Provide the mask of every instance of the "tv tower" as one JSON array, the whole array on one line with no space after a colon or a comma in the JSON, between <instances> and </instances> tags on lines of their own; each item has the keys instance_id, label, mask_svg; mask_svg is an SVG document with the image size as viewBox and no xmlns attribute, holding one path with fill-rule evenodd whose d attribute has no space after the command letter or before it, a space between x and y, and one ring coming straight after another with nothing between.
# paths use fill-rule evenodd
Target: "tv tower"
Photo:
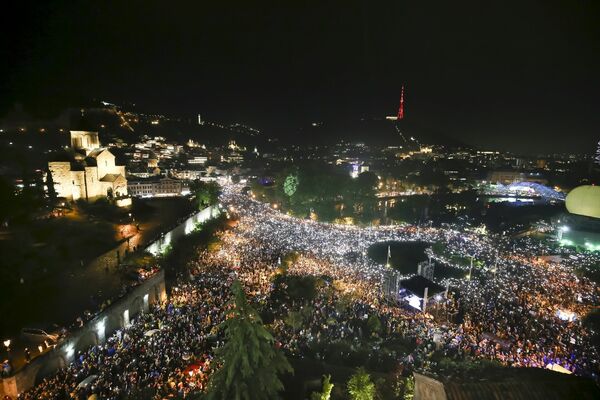
<instances>
[{"instance_id":1,"label":"tv tower","mask_svg":"<svg viewBox=\"0 0 600 400\"><path fill-rule=\"evenodd\" d=\"M402 120L404 117L404 86L403 84L401 91L400 105L399 108L397 116L397 120Z\"/></svg>"},{"instance_id":2,"label":"tv tower","mask_svg":"<svg viewBox=\"0 0 600 400\"><path fill-rule=\"evenodd\" d=\"M387 121L388 120L395 121L402 120L404 117L404 85L402 85L400 103L397 115L386 116Z\"/></svg>"}]
</instances>

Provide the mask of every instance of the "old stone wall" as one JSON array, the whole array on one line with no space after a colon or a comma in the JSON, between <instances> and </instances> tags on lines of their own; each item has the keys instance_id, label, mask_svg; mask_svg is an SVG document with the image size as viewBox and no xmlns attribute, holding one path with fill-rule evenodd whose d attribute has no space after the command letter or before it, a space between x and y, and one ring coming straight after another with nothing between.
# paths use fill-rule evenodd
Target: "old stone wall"
<instances>
[{"instance_id":1,"label":"old stone wall","mask_svg":"<svg viewBox=\"0 0 600 400\"><path fill-rule=\"evenodd\" d=\"M447 398L443 383L432 378L427 376L416 373L414 373L415 385L414 400L447 400Z\"/></svg>"},{"instance_id":2,"label":"old stone wall","mask_svg":"<svg viewBox=\"0 0 600 400\"><path fill-rule=\"evenodd\" d=\"M12 377L2 379L0 386L0 396L7 395L15 398L20 393L30 388L41 381L45 377L52 375L72 361L79 351L84 352L91 346L102 343L115 331L129 325L134 318L141 313L148 311L150 306L163 301L167 299L164 275L162 270L155 275L134 288L79 329L71 333L54 349L36 358L32 362L16 372Z\"/></svg>"},{"instance_id":3,"label":"old stone wall","mask_svg":"<svg viewBox=\"0 0 600 400\"><path fill-rule=\"evenodd\" d=\"M160 255L173 243L179 238L192 232L196 228L197 224L204 222L210 219L214 218L220 214L219 206L210 206L191 216L172 230L162 235L161 237L146 248L147 251L154 255Z\"/></svg>"},{"instance_id":4,"label":"old stone wall","mask_svg":"<svg viewBox=\"0 0 600 400\"><path fill-rule=\"evenodd\" d=\"M71 167L70 162L49 162L48 166L50 174L52 175L52 179L55 191L58 197L63 197L71 199L72 195L72 190Z\"/></svg>"}]
</instances>

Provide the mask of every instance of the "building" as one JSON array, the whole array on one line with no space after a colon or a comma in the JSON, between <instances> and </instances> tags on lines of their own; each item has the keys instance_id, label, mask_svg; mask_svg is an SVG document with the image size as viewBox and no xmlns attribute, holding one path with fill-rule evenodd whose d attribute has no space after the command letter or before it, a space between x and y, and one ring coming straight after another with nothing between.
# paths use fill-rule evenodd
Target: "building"
<instances>
[{"instance_id":1,"label":"building","mask_svg":"<svg viewBox=\"0 0 600 400\"><path fill-rule=\"evenodd\" d=\"M175 178L186 180L197 180L202 178L206 173L206 171L202 170L193 170L185 169L183 170L170 170L171 175Z\"/></svg>"},{"instance_id":2,"label":"building","mask_svg":"<svg viewBox=\"0 0 600 400\"><path fill-rule=\"evenodd\" d=\"M205 165L208 160L208 157L206 156L194 156L188 159L188 163L192 165Z\"/></svg>"},{"instance_id":3,"label":"building","mask_svg":"<svg viewBox=\"0 0 600 400\"><path fill-rule=\"evenodd\" d=\"M131 196L138 197L169 197L185 195L189 193L188 181L170 178L163 178L161 179L147 179L131 181L128 182L128 191Z\"/></svg>"},{"instance_id":4,"label":"building","mask_svg":"<svg viewBox=\"0 0 600 400\"><path fill-rule=\"evenodd\" d=\"M548 369L534 368L503 368L499 367L471 370L466 375L460 371L453 371L452 376L437 376L429 374L414 373L415 385L414 400L495 400L500 399L523 400L562 400L567 399L590 400L600 398L600 390L593 380L565 373L554 372L549 364Z\"/></svg>"},{"instance_id":5,"label":"building","mask_svg":"<svg viewBox=\"0 0 600 400\"><path fill-rule=\"evenodd\" d=\"M538 173L526 173L518 171L512 170L505 170L503 171L492 171L488 176L488 181L492 183L500 183L505 185L513 183L522 182L533 182L543 184L547 184L547 180Z\"/></svg>"},{"instance_id":6,"label":"building","mask_svg":"<svg viewBox=\"0 0 600 400\"><path fill-rule=\"evenodd\" d=\"M65 155L63 159L49 162L48 167L52 184L57 196L73 201L81 199L88 201L103 198L113 199L117 200L119 205L130 205L130 198L127 202L127 181L125 177L125 167L116 165L114 155L106 148L100 146L97 132L83 131L71 131L71 152Z\"/></svg>"}]
</instances>

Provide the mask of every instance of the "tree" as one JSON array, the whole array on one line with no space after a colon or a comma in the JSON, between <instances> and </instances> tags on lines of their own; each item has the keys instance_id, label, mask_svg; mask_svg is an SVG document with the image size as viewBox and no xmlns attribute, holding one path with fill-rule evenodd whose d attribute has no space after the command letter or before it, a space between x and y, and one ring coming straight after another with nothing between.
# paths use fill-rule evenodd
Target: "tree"
<instances>
[{"instance_id":1,"label":"tree","mask_svg":"<svg viewBox=\"0 0 600 400\"><path fill-rule=\"evenodd\" d=\"M57 198L57 194L55 188L51 171L48 168L46 171L46 182L47 194L50 201L53 206Z\"/></svg>"},{"instance_id":2,"label":"tree","mask_svg":"<svg viewBox=\"0 0 600 400\"><path fill-rule=\"evenodd\" d=\"M375 195L375 191L379 180L378 176L374 172L367 171L360 174L355 182L356 182L356 189L359 195L365 197L370 197Z\"/></svg>"},{"instance_id":3,"label":"tree","mask_svg":"<svg viewBox=\"0 0 600 400\"><path fill-rule=\"evenodd\" d=\"M218 183L213 181L207 182L197 180L190 183L190 192L195 195L197 204L200 209L217 204L220 191L220 187Z\"/></svg>"},{"instance_id":4,"label":"tree","mask_svg":"<svg viewBox=\"0 0 600 400\"><path fill-rule=\"evenodd\" d=\"M331 383L331 375L324 375L323 377L323 381L322 388L321 392L312 392L311 396L311 400L329 400L331 395L331 392L334 386L335 385Z\"/></svg>"},{"instance_id":5,"label":"tree","mask_svg":"<svg viewBox=\"0 0 600 400\"><path fill-rule=\"evenodd\" d=\"M367 320L367 326L368 330L372 336L379 335L377 334L381 333L382 327L381 322L378 316L374 314L371 314Z\"/></svg>"},{"instance_id":6,"label":"tree","mask_svg":"<svg viewBox=\"0 0 600 400\"><path fill-rule=\"evenodd\" d=\"M278 392L283 389L283 385L278 376L282 372L293 372L292 368L282 352L274 347L274 338L265 328L259 315L248 302L240 283L237 279L232 286L233 299L227 304L230 310L227 318L219 327L225 332L226 344L217 351L217 365L221 366L212 376L209 382L207 395L207 399L238 400L265 400L278 398Z\"/></svg>"},{"instance_id":7,"label":"tree","mask_svg":"<svg viewBox=\"0 0 600 400\"><path fill-rule=\"evenodd\" d=\"M360 367L356 371L354 375L352 375L347 384L349 394L352 400L373 400L375 396L375 386L371 379L369 375L364 368Z\"/></svg>"},{"instance_id":8,"label":"tree","mask_svg":"<svg viewBox=\"0 0 600 400\"><path fill-rule=\"evenodd\" d=\"M286 317L285 319L285 323L291 327L294 331L295 332L299 330L302 326L304 321L304 317L303 316L300 312L296 311L290 311Z\"/></svg>"},{"instance_id":9,"label":"tree","mask_svg":"<svg viewBox=\"0 0 600 400\"><path fill-rule=\"evenodd\" d=\"M289 197L292 197L298 188L299 182L297 175L293 174L289 174L286 178L284 182L284 186L283 186L285 194Z\"/></svg>"},{"instance_id":10,"label":"tree","mask_svg":"<svg viewBox=\"0 0 600 400\"><path fill-rule=\"evenodd\" d=\"M19 203L18 198L15 187L13 185L3 178L0 178L0 203L3 205L0 208L0 223L6 222L17 214L19 210Z\"/></svg>"}]
</instances>

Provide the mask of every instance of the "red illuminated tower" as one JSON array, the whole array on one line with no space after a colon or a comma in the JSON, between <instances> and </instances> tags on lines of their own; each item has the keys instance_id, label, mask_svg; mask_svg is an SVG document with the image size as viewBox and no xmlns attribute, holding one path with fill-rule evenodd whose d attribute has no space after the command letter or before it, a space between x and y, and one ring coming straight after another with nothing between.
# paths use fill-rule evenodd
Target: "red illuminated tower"
<instances>
[{"instance_id":1,"label":"red illuminated tower","mask_svg":"<svg viewBox=\"0 0 600 400\"><path fill-rule=\"evenodd\" d=\"M404 86L403 84L401 91L401 95L400 104L397 117L398 120L402 120L404 116Z\"/></svg>"}]
</instances>

